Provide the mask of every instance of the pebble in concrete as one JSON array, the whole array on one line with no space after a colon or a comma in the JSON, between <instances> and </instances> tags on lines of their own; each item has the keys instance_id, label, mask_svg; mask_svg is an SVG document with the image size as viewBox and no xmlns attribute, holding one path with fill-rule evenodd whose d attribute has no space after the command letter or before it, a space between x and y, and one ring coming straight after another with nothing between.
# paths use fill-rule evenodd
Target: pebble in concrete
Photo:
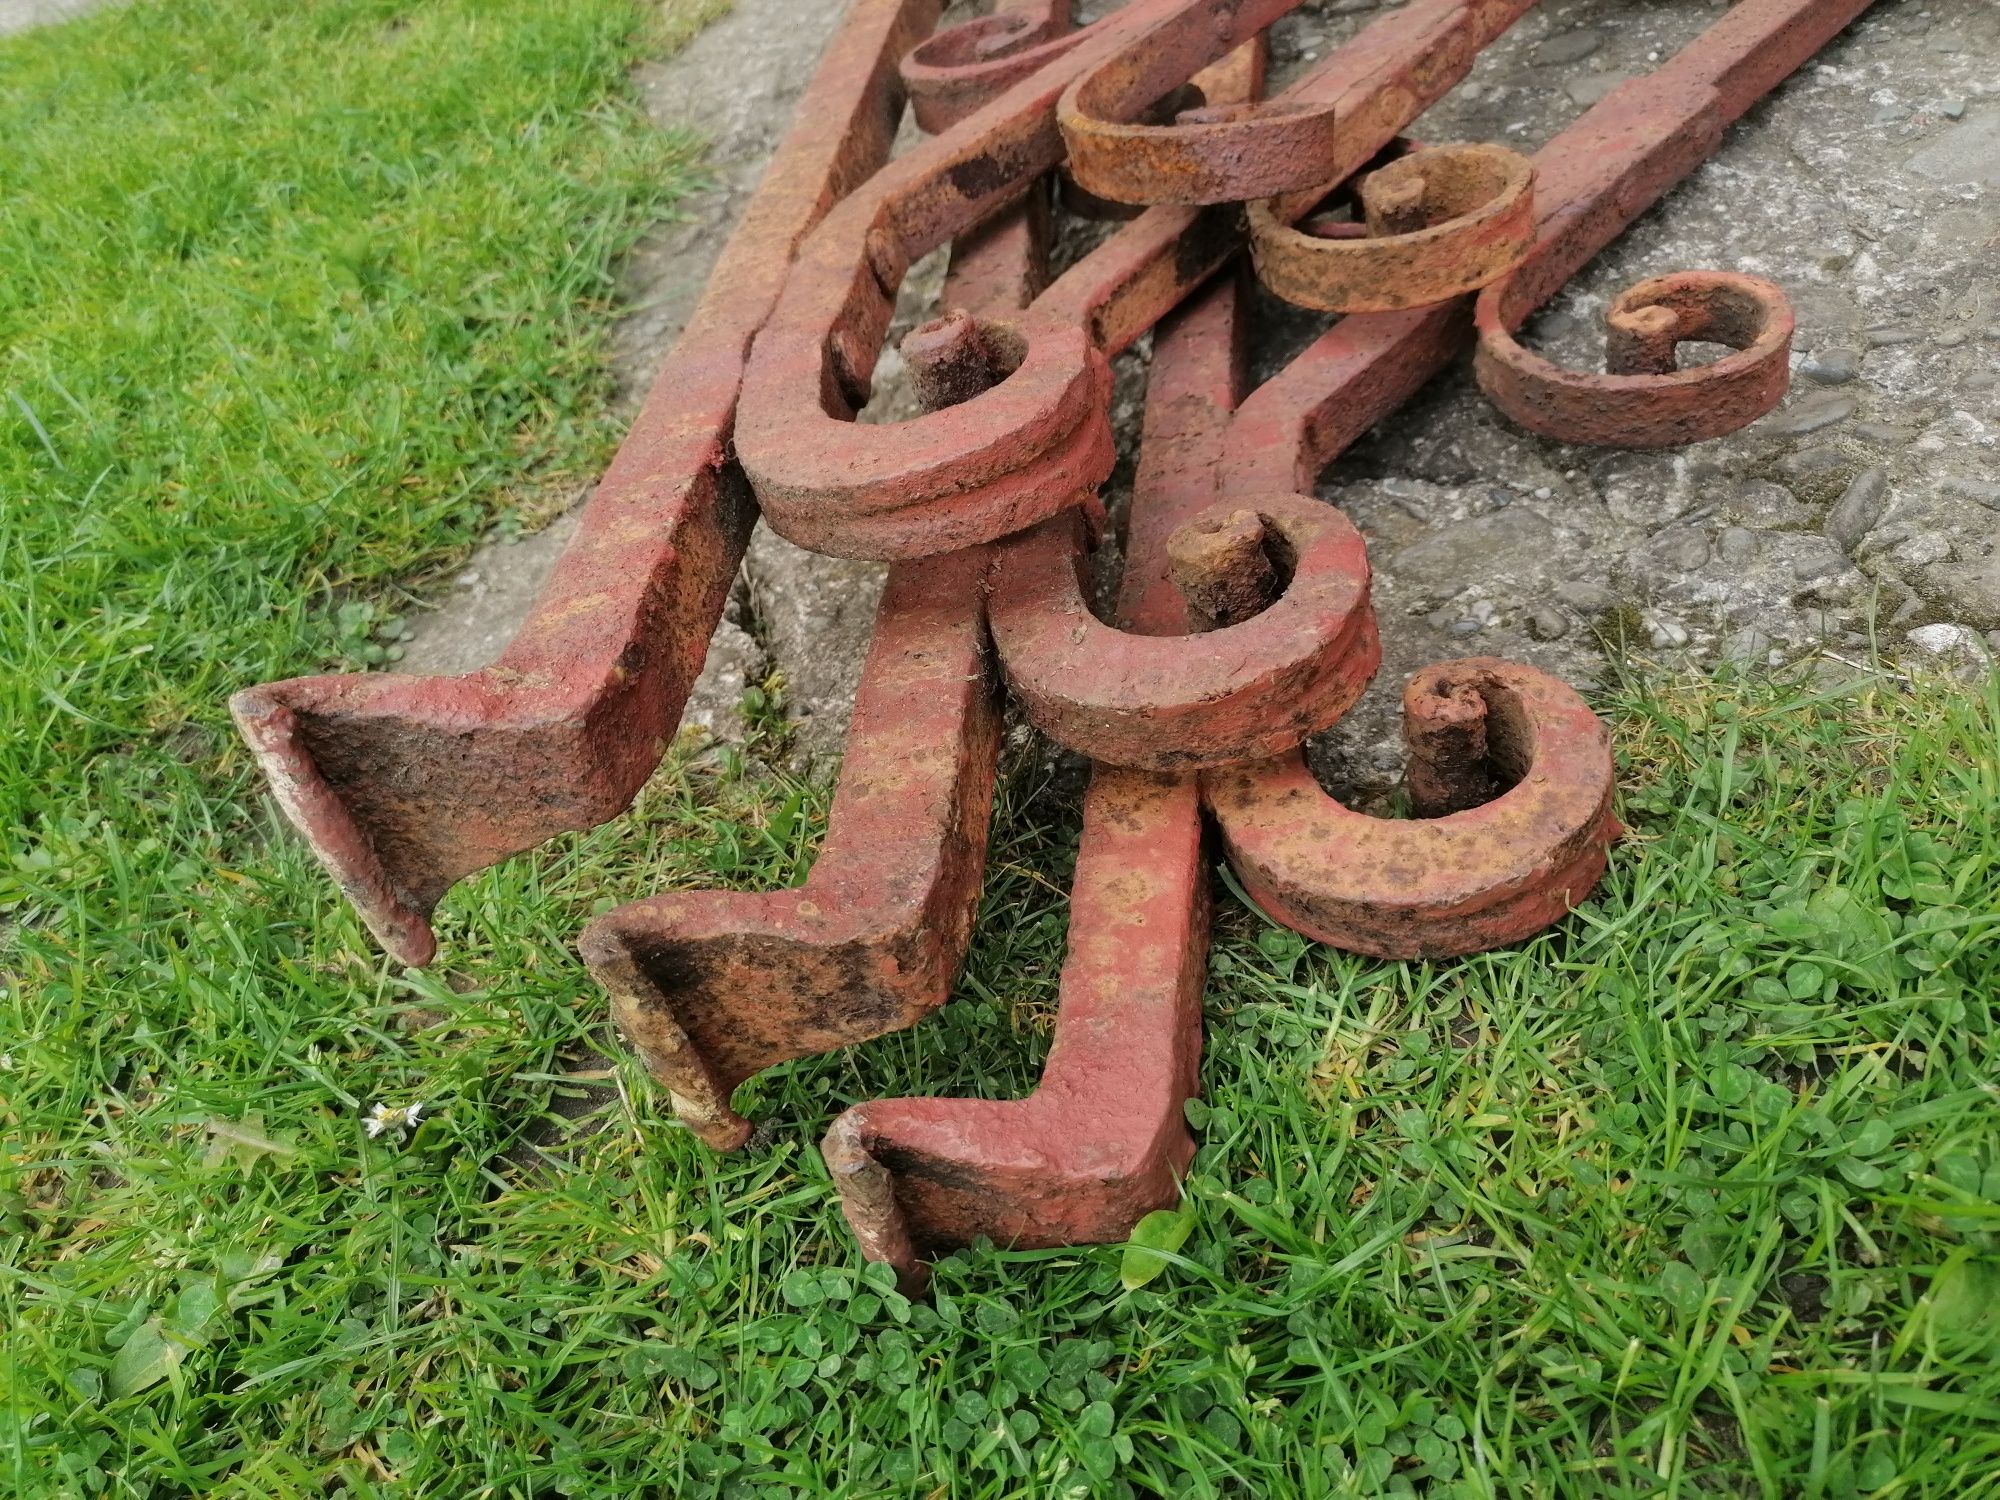
<instances>
[{"instance_id":1,"label":"pebble in concrete","mask_svg":"<svg viewBox=\"0 0 2000 1500\"><path fill-rule=\"evenodd\" d=\"M1760 548L1758 536L1754 531L1741 527L1732 526L1724 530L1719 540L1718 550L1724 562L1736 567L1746 565L1755 558Z\"/></svg>"},{"instance_id":2,"label":"pebble in concrete","mask_svg":"<svg viewBox=\"0 0 2000 1500\"><path fill-rule=\"evenodd\" d=\"M1917 568L1948 560L1952 554L1952 545L1948 539L1934 532L1926 532L1907 539L1895 547L1892 554L1896 562L1907 568Z\"/></svg>"},{"instance_id":3,"label":"pebble in concrete","mask_svg":"<svg viewBox=\"0 0 2000 1500\"><path fill-rule=\"evenodd\" d=\"M1922 570L1919 581L1920 590L1935 610L1972 623L1977 629L2000 628L2000 550L1983 559L1957 563L1937 563Z\"/></svg>"},{"instance_id":4,"label":"pebble in concrete","mask_svg":"<svg viewBox=\"0 0 2000 1500\"><path fill-rule=\"evenodd\" d=\"M1826 535L1850 553L1880 519L1887 504L1887 475L1884 469L1873 466L1854 478L1827 516L1824 528Z\"/></svg>"},{"instance_id":5,"label":"pebble in concrete","mask_svg":"<svg viewBox=\"0 0 2000 1500\"><path fill-rule=\"evenodd\" d=\"M1835 386L1850 383L1860 375L1863 357L1860 351L1842 348L1823 350L1808 358L1799 367L1800 374L1822 385Z\"/></svg>"},{"instance_id":6,"label":"pebble in concrete","mask_svg":"<svg viewBox=\"0 0 2000 1500\"><path fill-rule=\"evenodd\" d=\"M1686 646L1691 638L1686 628L1678 621L1664 617L1652 617L1647 620L1652 645L1657 648L1667 649Z\"/></svg>"},{"instance_id":7,"label":"pebble in concrete","mask_svg":"<svg viewBox=\"0 0 2000 1500\"><path fill-rule=\"evenodd\" d=\"M1550 641L1560 639L1568 633L1570 626L1566 617L1558 611L1547 607L1540 607L1530 613L1526 623L1529 634L1538 641Z\"/></svg>"},{"instance_id":8,"label":"pebble in concrete","mask_svg":"<svg viewBox=\"0 0 2000 1500\"><path fill-rule=\"evenodd\" d=\"M1985 652L1984 644L1976 632L1962 625L1951 623L1938 623L1917 628L1906 633L1906 640L1919 648L1936 655L1949 655L1968 654L1983 656Z\"/></svg>"},{"instance_id":9,"label":"pebble in concrete","mask_svg":"<svg viewBox=\"0 0 2000 1500\"><path fill-rule=\"evenodd\" d=\"M1791 571L1794 579L1802 583L1809 583L1824 579L1840 571L1846 565L1846 552L1828 538L1807 538L1802 540L1808 547L1792 560Z\"/></svg>"},{"instance_id":10,"label":"pebble in concrete","mask_svg":"<svg viewBox=\"0 0 2000 1500\"><path fill-rule=\"evenodd\" d=\"M2000 110L1991 110L1956 124L1932 143L1910 157L1906 163L1911 171L1940 183L1980 183L2000 187Z\"/></svg>"},{"instance_id":11,"label":"pebble in concrete","mask_svg":"<svg viewBox=\"0 0 2000 1500\"><path fill-rule=\"evenodd\" d=\"M1537 65L1552 66L1571 64L1584 60L1600 49L1604 39L1599 32L1585 28L1556 35L1538 45L1533 52L1533 60Z\"/></svg>"},{"instance_id":12,"label":"pebble in concrete","mask_svg":"<svg viewBox=\"0 0 2000 1500\"><path fill-rule=\"evenodd\" d=\"M1724 659L1743 665L1762 665L1768 663L1774 644L1772 638L1762 629L1755 626L1745 626L1731 633L1725 640L1721 648Z\"/></svg>"},{"instance_id":13,"label":"pebble in concrete","mask_svg":"<svg viewBox=\"0 0 2000 1500\"><path fill-rule=\"evenodd\" d=\"M1565 92L1576 106L1583 108L1593 107L1619 86L1629 80L1632 75L1621 71L1585 73L1565 83Z\"/></svg>"},{"instance_id":14,"label":"pebble in concrete","mask_svg":"<svg viewBox=\"0 0 2000 1500\"><path fill-rule=\"evenodd\" d=\"M1587 618L1599 616L1615 608L1620 601L1618 595L1608 588L1595 583L1576 581L1561 585L1554 590L1554 598Z\"/></svg>"},{"instance_id":15,"label":"pebble in concrete","mask_svg":"<svg viewBox=\"0 0 2000 1500\"><path fill-rule=\"evenodd\" d=\"M2000 483L1973 479L1951 478L1944 480L1941 487L1946 493L1972 500L1990 509L2000 510Z\"/></svg>"},{"instance_id":16,"label":"pebble in concrete","mask_svg":"<svg viewBox=\"0 0 2000 1500\"><path fill-rule=\"evenodd\" d=\"M1789 479L1802 480L1840 471L1848 467L1850 462L1845 454L1836 448L1825 446L1815 446L1802 449L1790 455L1780 463L1779 468Z\"/></svg>"},{"instance_id":17,"label":"pebble in concrete","mask_svg":"<svg viewBox=\"0 0 2000 1500\"><path fill-rule=\"evenodd\" d=\"M1643 556L1655 566L1685 572L1700 568L1710 559L1710 547L1706 535L1694 526L1677 526L1667 528L1658 533L1646 547Z\"/></svg>"},{"instance_id":18,"label":"pebble in concrete","mask_svg":"<svg viewBox=\"0 0 2000 1500\"><path fill-rule=\"evenodd\" d=\"M1776 437L1800 436L1821 430L1847 420L1858 409L1855 399L1821 391L1807 397L1764 421L1762 429L1766 435Z\"/></svg>"},{"instance_id":19,"label":"pebble in concrete","mask_svg":"<svg viewBox=\"0 0 2000 1500\"><path fill-rule=\"evenodd\" d=\"M1922 338L1922 330L1910 325L1880 325L1867 331L1863 336L1871 349L1889 348L1916 342Z\"/></svg>"}]
</instances>

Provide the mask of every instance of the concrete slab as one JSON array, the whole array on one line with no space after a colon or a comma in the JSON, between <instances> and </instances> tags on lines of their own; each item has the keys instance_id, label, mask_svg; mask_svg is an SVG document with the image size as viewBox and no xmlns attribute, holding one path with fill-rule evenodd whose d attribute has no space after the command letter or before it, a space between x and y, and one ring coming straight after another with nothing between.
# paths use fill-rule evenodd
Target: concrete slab
<instances>
[{"instance_id":1,"label":"concrete slab","mask_svg":"<svg viewBox=\"0 0 2000 1500\"><path fill-rule=\"evenodd\" d=\"M0 0L0 36L71 19L98 7L104 0Z\"/></svg>"}]
</instances>

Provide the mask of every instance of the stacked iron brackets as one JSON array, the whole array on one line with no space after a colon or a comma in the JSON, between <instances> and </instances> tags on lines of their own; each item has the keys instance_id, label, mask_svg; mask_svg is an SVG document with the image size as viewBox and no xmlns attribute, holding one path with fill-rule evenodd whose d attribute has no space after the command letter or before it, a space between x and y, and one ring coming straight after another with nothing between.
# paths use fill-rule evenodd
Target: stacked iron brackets
<instances>
[{"instance_id":1,"label":"stacked iron brackets","mask_svg":"<svg viewBox=\"0 0 2000 1500\"><path fill-rule=\"evenodd\" d=\"M1497 658L1434 663L1403 686L1411 818L1376 819L1339 804L1309 774L1301 746L1350 710L1381 662L1365 542L1341 513L1311 493L1323 468L1468 351L1482 390L1521 427L1565 442L1654 447L1718 437L1771 410L1785 391L1793 316L1778 286L1727 270L1670 271L1631 287L1608 307L1605 373L1560 368L1519 341L1520 326L1606 244L1714 151L1733 122L1868 8L1872 0L1741 0L1676 56L1616 89L1530 158L1491 143L1415 145L1403 135L1536 0L1410 0L1267 98L1264 37L1300 0L1137 0L1077 28L1066 0L1019 0L939 33L937 0L853 0L715 276L530 617L494 665L456 678L325 675L246 688L231 706L277 797L389 954L412 965L435 956L430 914L453 883L557 835L617 818L665 753L756 517L807 549L891 562L822 852L803 886L769 893L666 892L611 910L582 933L580 951L682 1122L719 1151L750 1137L732 1091L763 1068L911 1026L946 999L974 932L1005 693L1044 735L1091 760L1054 1040L1040 1085L1025 1100L875 1099L837 1117L822 1150L861 1250L918 1286L927 1255L983 1236L1026 1247L1116 1240L1173 1197L1194 1148L1182 1107L1197 1090L1211 842L1266 914L1318 942L1379 957L1443 959L1522 940L1589 896L1619 835L1607 731L1568 685ZM1113 620L1090 605L1112 447L1110 360L1152 331L1153 359ZM902 280L917 258L951 244L939 314L901 341L922 411L908 421L861 423ZM1276 375L1248 390L1241 279L1253 274L1285 301L1343 316ZM1055 204L1123 222L1051 281ZM889 159L905 107L929 138ZM1687 343L1727 345L1722 359L1682 366Z\"/></svg>"}]
</instances>

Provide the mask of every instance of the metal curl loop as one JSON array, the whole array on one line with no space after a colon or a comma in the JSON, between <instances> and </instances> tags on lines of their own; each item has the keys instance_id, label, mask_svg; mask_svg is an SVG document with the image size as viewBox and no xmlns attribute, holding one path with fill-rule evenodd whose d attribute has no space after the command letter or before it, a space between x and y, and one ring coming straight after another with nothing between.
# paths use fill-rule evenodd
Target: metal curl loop
<instances>
[{"instance_id":1,"label":"metal curl loop","mask_svg":"<svg viewBox=\"0 0 2000 1500\"><path fill-rule=\"evenodd\" d=\"M1363 177L1357 189L1366 232L1334 238L1284 224L1268 200L1246 205L1254 261L1260 281L1286 301L1316 310L1346 313L1391 312L1439 303L1477 290L1516 267L1533 246L1536 226L1532 162L1514 151L1494 145L1450 145L1417 150Z\"/></svg>"},{"instance_id":2,"label":"metal curl loop","mask_svg":"<svg viewBox=\"0 0 2000 1500\"><path fill-rule=\"evenodd\" d=\"M1573 690L1550 674L1502 660L1481 658L1435 664L1412 676L1404 695L1404 734L1412 755L1409 783L1416 819L1378 819L1352 811L1323 792L1297 752L1275 763L1230 767L1204 773L1204 795L1217 820L1228 857L1249 893L1273 919L1337 948L1389 958L1443 958L1517 942L1553 923L1595 888L1620 827L1612 811L1613 763L1607 730Z\"/></svg>"},{"instance_id":3,"label":"metal curl loop","mask_svg":"<svg viewBox=\"0 0 2000 1500\"><path fill-rule=\"evenodd\" d=\"M1206 510L1175 531L1168 544L1171 572L1190 608L1195 635L1131 634L1095 619L1084 593L1077 517L1061 516L1004 546L995 567L989 618L1002 665L1031 722L1060 743L1104 763L1158 771L1184 770L1278 755L1339 718L1357 700L1379 663L1380 649L1368 588L1369 572L1363 538L1337 509L1307 496L1261 495Z\"/></svg>"},{"instance_id":4,"label":"metal curl loop","mask_svg":"<svg viewBox=\"0 0 2000 1500\"><path fill-rule=\"evenodd\" d=\"M1526 313L1510 304L1511 276L1482 291L1475 311L1479 343L1474 370L1487 398L1514 421L1540 435L1575 443L1635 448L1675 447L1732 433L1777 407L1788 388L1794 313L1781 287L1762 278L1720 271L1688 271L1642 281L1616 298L1607 312L1607 374L1568 370L1523 347L1511 331ZM1709 364L1681 370L1676 349L1686 342L1720 343L1737 352Z\"/></svg>"}]
</instances>

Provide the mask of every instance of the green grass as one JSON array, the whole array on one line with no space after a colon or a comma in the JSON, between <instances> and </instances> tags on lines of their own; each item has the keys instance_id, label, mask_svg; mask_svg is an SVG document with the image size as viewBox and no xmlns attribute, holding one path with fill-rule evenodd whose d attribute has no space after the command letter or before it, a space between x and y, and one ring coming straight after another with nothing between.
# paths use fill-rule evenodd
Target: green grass
<instances>
[{"instance_id":1,"label":"green grass","mask_svg":"<svg viewBox=\"0 0 2000 1500\"><path fill-rule=\"evenodd\" d=\"M220 707L237 684L383 653L393 583L441 565L500 511L590 471L607 448L601 339L611 257L678 182L686 159L647 133L622 97L635 16L613 0L441 0L424 5L159 4L0 45L0 788L8 818L0 929L0 1486L23 1497L315 1496L1938 1496L2000 1496L2000 915L2000 686L1640 683L1613 699L1632 835L1588 908L1523 948L1445 965L1377 964L1312 949L1221 895L1187 1242L1149 1286L1124 1290L1119 1250L958 1253L914 1306L855 1262L814 1145L837 1109L883 1092L1011 1093L1033 1085L1054 1004L1078 786L1030 755L1007 772L979 940L954 1004L914 1031L777 1071L743 1094L770 1143L722 1161L694 1146L629 1059L598 1057L604 1007L568 947L590 911L667 884L772 885L801 875L823 820L827 788L677 757L625 820L468 882L440 915L447 963L427 974L389 968L261 798ZM583 1069L605 1072L612 1102L580 1126L559 1116ZM414 1133L365 1134L374 1105L424 1106Z\"/></svg>"}]
</instances>

